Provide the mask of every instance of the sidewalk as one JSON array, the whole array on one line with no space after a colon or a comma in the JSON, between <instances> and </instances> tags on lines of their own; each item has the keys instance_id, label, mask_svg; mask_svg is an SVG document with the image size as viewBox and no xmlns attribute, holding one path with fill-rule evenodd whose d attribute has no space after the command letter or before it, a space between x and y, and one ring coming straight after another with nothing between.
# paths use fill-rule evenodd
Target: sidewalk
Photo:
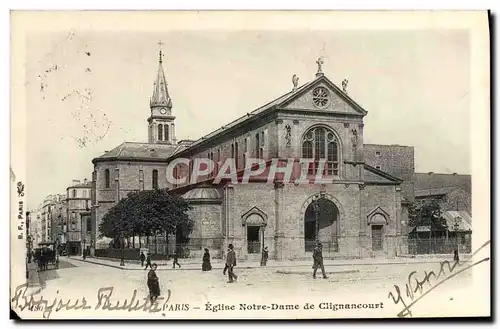
<instances>
[{"instance_id":1,"label":"sidewalk","mask_svg":"<svg viewBox=\"0 0 500 329\"><path fill-rule=\"evenodd\" d=\"M324 267L341 266L370 266L391 265L414 264L430 264L439 263L444 260L452 261L453 256L447 255L449 257L417 258L411 258L401 257L389 259L385 258L374 258L343 260L324 260ZM123 270L145 270L137 261L125 261L125 266L120 266L120 260L114 260L92 257L88 257L84 260L80 257L71 257L68 259L99 265L111 267ZM268 260L266 268L273 268L308 267L312 267L312 260L300 260L278 261ZM184 260L180 259L179 261L181 268L176 268L175 270L201 270L201 260L189 259ZM237 269L245 269L260 268L260 262L252 261L241 261L237 262ZM158 270L173 270L172 265L172 260L168 261L151 261L158 265ZM225 261L221 259L213 259L211 262L213 269L223 269L225 265Z\"/></svg>"}]
</instances>

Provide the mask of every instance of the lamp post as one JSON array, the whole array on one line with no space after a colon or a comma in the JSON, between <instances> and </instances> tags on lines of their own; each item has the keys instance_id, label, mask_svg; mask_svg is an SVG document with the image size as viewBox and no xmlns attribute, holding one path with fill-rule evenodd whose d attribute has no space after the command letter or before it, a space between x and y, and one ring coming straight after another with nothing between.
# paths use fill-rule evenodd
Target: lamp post
<instances>
[{"instance_id":1,"label":"lamp post","mask_svg":"<svg viewBox=\"0 0 500 329\"><path fill-rule=\"evenodd\" d=\"M319 196L315 196L313 201L312 204L315 215L315 225L316 223L315 232L315 238L317 244L319 241L319 204L318 199L319 201Z\"/></svg>"},{"instance_id":2,"label":"lamp post","mask_svg":"<svg viewBox=\"0 0 500 329\"><path fill-rule=\"evenodd\" d=\"M56 239L56 246L55 250L56 256L56 265L58 268L59 264L59 241L60 243L59 238L58 236Z\"/></svg>"},{"instance_id":3,"label":"lamp post","mask_svg":"<svg viewBox=\"0 0 500 329\"><path fill-rule=\"evenodd\" d=\"M121 219L120 232L120 251L121 257L120 262L120 266L125 266L124 257L124 249L123 224L123 214L121 214L120 219Z\"/></svg>"},{"instance_id":4,"label":"lamp post","mask_svg":"<svg viewBox=\"0 0 500 329\"><path fill-rule=\"evenodd\" d=\"M315 213L316 225L316 244L320 243L319 242L319 226L320 206L320 199L324 199L325 197L326 192L322 190L319 195L316 195L312 203L313 205L313 209Z\"/></svg>"},{"instance_id":5,"label":"lamp post","mask_svg":"<svg viewBox=\"0 0 500 329\"><path fill-rule=\"evenodd\" d=\"M459 225L460 217L456 217L454 218L453 231L454 229L455 243L458 251L458 234L460 223Z\"/></svg>"},{"instance_id":6,"label":"lamp post","mask_svg":"<svg viewBox=\"0 0 500 329\"><path fill-rule=\"evenodd\" d=\"M32 239L31 235L29 235L27 236L28 252L28 263L31 263L31 257L32 243Z\"/></svg>"}]
</instances>

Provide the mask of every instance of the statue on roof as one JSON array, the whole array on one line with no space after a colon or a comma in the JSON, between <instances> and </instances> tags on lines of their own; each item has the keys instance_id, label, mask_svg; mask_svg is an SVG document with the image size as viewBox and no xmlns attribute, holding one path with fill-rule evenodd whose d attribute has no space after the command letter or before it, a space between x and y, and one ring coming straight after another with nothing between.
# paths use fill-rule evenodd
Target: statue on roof
<instances>
[{"instance_id":1,"label":"statue on roof","mask_svg":"<svg viewBox=\"0 0 500 329\"><path fill-rule=\"evenodd\" d=\"M296 90L298 86L299 78L295 73L292 78L293 88L293 90Z\"/></svg>"},{"instance_id":2,"label":"statue on roof","mask_svg":"<svg viewBox=\"0 0 500 329\"><path fill-rule=\"evenodd\" d=\"M347 90L348 80L346 79L345 78L342 82L342 86L343 92L347 94Z\"/></svg>"},{"instance_id":3,"label":"statue on roof","mask_svg":"<svg viewBox=\"0 0 500 329\"><path fill-rule=\"evenodd\" d=\"M322 73L322 67L324 63L323 57L319 57L317 61L316 62L318 66L318 70L317 73Z\"/></svg>"}]
</instances>

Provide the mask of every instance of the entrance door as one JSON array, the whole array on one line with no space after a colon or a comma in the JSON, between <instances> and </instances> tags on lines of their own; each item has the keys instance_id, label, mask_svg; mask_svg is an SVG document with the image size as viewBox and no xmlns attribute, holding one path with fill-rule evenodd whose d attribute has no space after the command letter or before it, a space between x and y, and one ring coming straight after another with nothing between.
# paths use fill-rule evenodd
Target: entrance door
<instances>
[{"instance_id":1,"label":"entrance door","mask_svg":"<svg viewBox=\"0 0 500 329\"><path fill-rule=\"evenodd\" d=\"M384 225L373 225L371 226L372 230L372 250L375 251L383 250L382 232L383 226Z\"/></svg>"},{"instance_id":2,"label":"entrance door","mask_svg":"<svg viewBox=\"0 0 500 329\"><path fill-rule=\"evenodd\" d=\"M256 254L260 253L260 247L261 243L260 238L260 226L247 226L247 250L248 254Z\"/></svg>"}]
</instances>

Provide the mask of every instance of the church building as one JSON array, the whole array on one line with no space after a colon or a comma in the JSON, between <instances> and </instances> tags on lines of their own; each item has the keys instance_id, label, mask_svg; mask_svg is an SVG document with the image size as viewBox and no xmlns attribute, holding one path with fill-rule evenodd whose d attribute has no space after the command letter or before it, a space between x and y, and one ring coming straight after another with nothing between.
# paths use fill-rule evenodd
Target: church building
<instances>
[{"instance_id":1,"label":"church building","mask_svg":"<svg viewBox=\"0 0 500 329\"><path fill-rule=\"evenodd\" d=\"M200 257L204 248L210 248L212 256L222 256L229 243L233 244L239 259L259 260L263 246L268 248L270 259L279 260L310 258L317 240L322 243L324 257L355 258L379 256L391 257L405 253L407 216L405 209L404 181L365 162L363 138L364 117L369 113L347 95L347 80L338 88L323 72L323 61L319 58L317 72L312 80L300 86L295 75L291 90L242 117L195 141L176 141L172 99L169 94L160 52L159 68L150 103L150 115L148 119L148 143L124 143L94 160L93 184L94 248L97 236L95 230L105 213L129 192L147 189L166 188L186 199L193 206L189 214L196 224L188 239L189 257ZM299 175L292 175L291 181L278 178L270 181L256 177L245 183L235 183L228 179L214 180L217 169L229 158L234 159L239 175L243 172L248 159L259 158L269 164L273 161L288 164L292 158L294 173L314 178L325 162L321 182L304 183L297 180ZM173 173L177 178L193 173L192 159L207 158L215 162L214 173L195 183L173 184L167 180L167 165L178 158L190 159L190 166L176 166ZM302 158L314 160L305 167L298 162Z\"/></svg>"}]
</instances>

